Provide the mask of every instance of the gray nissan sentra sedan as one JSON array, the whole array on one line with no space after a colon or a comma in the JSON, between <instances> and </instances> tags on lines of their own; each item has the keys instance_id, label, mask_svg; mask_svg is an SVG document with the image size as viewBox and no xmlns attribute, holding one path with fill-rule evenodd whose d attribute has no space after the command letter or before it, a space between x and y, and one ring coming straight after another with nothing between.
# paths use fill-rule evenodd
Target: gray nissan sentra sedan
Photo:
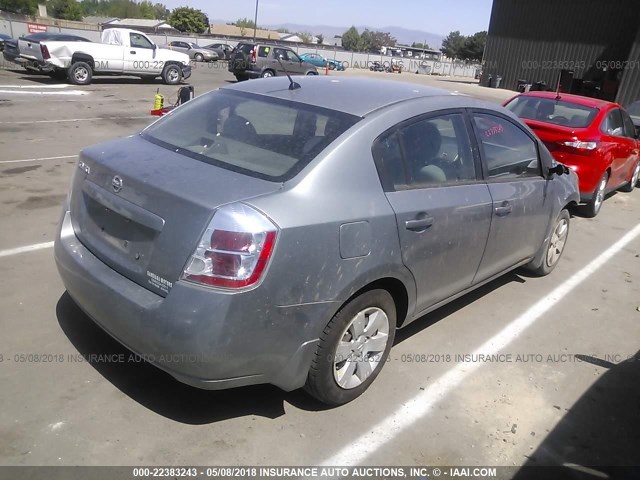
<instances>
[{"instance_id":1,"label":"gray nissan sentra sedan","mask_svg":"<svg viewBox=\"0 0 640 480\"><path fill-rule=\"evenodd\" d=\"M186 384L211 390L267 382L288 391L302 387L324 403L338 405L360 396L382 369L394 339L395 330L467 292L521 265L541 276L555 268L566 244L570 219L568 208L579 201L576 175L555 162L545 147L519 119L502 107L440 90L409 84L355 78L307 77L298 79L300 88L292 88L286 76L225 87L194 99L136 135L83 149L56 240L55 255L59 271L70 296L96 323L124 345Z\"/></svg>"}]
</instances>

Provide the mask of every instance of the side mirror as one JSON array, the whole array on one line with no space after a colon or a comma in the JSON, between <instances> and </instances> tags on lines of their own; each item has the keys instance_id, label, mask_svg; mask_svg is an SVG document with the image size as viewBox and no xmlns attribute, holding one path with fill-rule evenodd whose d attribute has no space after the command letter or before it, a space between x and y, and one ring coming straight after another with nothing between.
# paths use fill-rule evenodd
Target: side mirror
<instances>
[{"instance_id":1,"label":"side mirror","mask_svg":"<svg viewBox=\"0 0 640 480\"><path fill-rule=\"evenodd\" d=\"M559 175L564 175L569 174L570 170L568 167L562 164L559 163L554 166L548 169L548 173L550 177L551 176L555 174L561 176Z\"/></svg>"}]
</instances>

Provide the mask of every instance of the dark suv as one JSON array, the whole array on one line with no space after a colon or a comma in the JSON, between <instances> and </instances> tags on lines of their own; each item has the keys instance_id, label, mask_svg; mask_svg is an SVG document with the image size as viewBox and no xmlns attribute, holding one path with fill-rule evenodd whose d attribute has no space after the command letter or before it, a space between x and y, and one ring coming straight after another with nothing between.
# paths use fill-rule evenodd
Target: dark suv
<instances>
[{"instance_id":1,"label":"dark suv","mask_svg":"<svg viewBox=\"0 0 640 480\"><path fill-rule=\"evenodd\" d=\"M240 42L231 54L228 64L228 71L234 74L238 82L251 78L280 76L285 75L285 71L292 75L318 75L316 67L309 63L305 62L290 48L275 45Z\"/></svg>"}]
</instances>

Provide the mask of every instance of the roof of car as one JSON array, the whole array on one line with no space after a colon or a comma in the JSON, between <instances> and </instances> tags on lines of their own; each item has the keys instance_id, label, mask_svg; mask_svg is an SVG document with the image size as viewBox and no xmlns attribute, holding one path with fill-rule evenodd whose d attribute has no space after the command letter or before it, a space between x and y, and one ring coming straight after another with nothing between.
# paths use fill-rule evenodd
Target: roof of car
<instances>
[{"instance_id":1,"label":"roof of car","mask_svg":"<svg viewBox=\"0 0 640 480\"><path fill-rule=\"evenodd\" d=\"M301 85L300 89L292 90L288 88L290 83L286 76L242 82L223 87L224 90L233 90L265 95L281 99L292 100L308 104L340 111L358 116L362 116L379 109L402 101L424 97L449 96L453 94L447 90L396 81L352 77L338 79L333 76L293 76L294 81Z\"/></svg>"},{"instance_id":2,"label":"roof of car","mask_svg":"<svg viewBox=\"0 0 640 480\"><path fill-rule=\"evenodd\" d=\"M611 102L600 99L571 94L560 93L560 100L584 106L595 108L600 108L607 105L616 105ZM553 99L555 100L558 94L555 92L535 91L522 94L521 96L535 97Z\"/></svg>"}]
</instances>

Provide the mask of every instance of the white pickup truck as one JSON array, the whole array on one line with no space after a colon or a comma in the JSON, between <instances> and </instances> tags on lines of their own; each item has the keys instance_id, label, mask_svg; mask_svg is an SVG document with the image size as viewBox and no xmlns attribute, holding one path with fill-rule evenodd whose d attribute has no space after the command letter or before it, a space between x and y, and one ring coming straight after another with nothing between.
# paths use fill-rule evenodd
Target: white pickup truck
<instances>
[{"instance_id":1,"label":"white pickup truck","mask_svg":"<svg viewBox=\"0 0 640 480\"><path fill-rule=\"evenodd\" d=\"M158 48L144 33L127 29L112 28L102 31L101 43L74 41L46 41L35 42L24 39L19 40L20 57L39 64L43 71L48 71L50 75L56 78L67 78L72 83L78 85L89 85L94 75L127 75L136 76L146 79L156 79L159 75L166 84L174 85L191 76L191 69L188 55L170 50Z\"/></svg>"}]
</instances>

